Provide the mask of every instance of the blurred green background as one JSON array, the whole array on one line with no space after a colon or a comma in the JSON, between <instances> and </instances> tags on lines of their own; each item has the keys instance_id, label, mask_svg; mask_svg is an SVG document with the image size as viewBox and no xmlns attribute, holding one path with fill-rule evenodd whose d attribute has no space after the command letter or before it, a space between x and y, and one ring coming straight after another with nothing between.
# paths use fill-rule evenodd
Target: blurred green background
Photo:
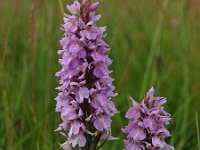
<instances>
[{"instance_id":1,"label":"blurred green background","mask_svg":"<svg viewBox=\"0 0 200 150\"><path fill-rule=\"evenodd\" d=\"M102 26L106 25L108 29L106 40L110 45L112 49L108 55L114 60L110 68L115 71L111 74L115 79L116 92L120 94L114 100L121 113L116 115L113 119L113 135L121 138L125 137L120 128L126 125L127 121L124 117L126 111L131 104L128 97L131 96L136 100L141 101L146 91L153 85L156 90L156 95L166 96L168 100L166 107L167 111L171 113L173 118L168 128L172 132L172 137L168 139L169 143L175 146L176 150L200 150L199 130L200 116L200 9L200 0L194 0L101 0L101 6L98 11L103 16L98 25ZM72 0L0 0L0 150L55 150L59 149L58 142L64 142L64 139L59 134L54 132L60 123L58 114L55 111L55 103L54 98L58 94L54 87L58 86L58 80L54 75L60 68L58 61L57 50L61 48L59 44L62 34L59 28L63 16L62 10L67 11L65 7L66 4L72 3ZM103 148L106 150L121 150L123 147L123 140L107 142Z\"/></svg>"}]
</instances>

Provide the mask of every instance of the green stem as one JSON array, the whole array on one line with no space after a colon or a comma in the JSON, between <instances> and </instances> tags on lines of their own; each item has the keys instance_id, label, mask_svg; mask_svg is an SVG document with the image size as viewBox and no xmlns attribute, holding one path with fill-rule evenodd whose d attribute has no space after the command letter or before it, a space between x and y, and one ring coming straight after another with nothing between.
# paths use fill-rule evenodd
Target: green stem
<instances>
[{"instance_id":1,"label":"green stem","mask_svg":"<svg viewBox=\"0 0 200 150\"><path fill-rule=\"evenodd\" d=\"M97 147L99 142L102 135L102 133L99 133L95 138L93 142L92 141L90 150L97 150L98 148Z\"/></svg>"},{"instance_id":2,"label":"green stem","mask_svg":"<svg viewBox=\"0 0 200 150\"><path fill-rule=\"evenodd\" d=\"M199 126L198 115L196 111L196 121L197 135L197 140L198 146L198 150L200 150L200 137Z\"/></svg>"},{"instance_id":3,"label":"green stem","mask_svg":"<svg viewBox=\"0 0 200 150\"><path fill-rule=\"evenodd\" d=\"M61 13L64 14L64 10L62 0L58 0L59 5L61 10Z\"/></svg>"}]
</instances>

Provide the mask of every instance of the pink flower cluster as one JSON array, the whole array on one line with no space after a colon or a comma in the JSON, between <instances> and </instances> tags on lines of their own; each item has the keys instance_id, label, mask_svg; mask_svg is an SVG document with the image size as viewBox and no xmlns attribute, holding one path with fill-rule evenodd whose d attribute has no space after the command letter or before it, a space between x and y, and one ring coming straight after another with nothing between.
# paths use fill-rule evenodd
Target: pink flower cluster
<instances>
[{"instance_id":1,"label":"pink flower cluster","mask_svg":"<svg viewBox=\"0 0 200 150\"><path fill-rule=\"evenodd\" d=\"M104 27L97 27L96 22L100 19L101 15L95 15L95 12L99 4L98 2L92 4L87 0L83 0L81 5L77 0L70 6L66 6L71 13L71 15L65 15L64 19L64 23L62 26L62 30L64 31L64 35L60 42L63 50L59 50L58 53L62 57L59 61L62 67L60 71L56 73L56 76L60 78L60 86L58 87L59 93L55 99L57 103L56 106L56 111L60 113L62 122L57 130L63 133L67 138L67 142L66 142L60 146L66 150L76 146L84 148L85 147L96 147L101 138L107 139L111 138L111 118L117 111L114 104L111 100L111 98L117 95L112 91L116 88L112 85L113 79L109 76L111 72L108 67L112 62L110 58L105 54L110 50L108 45L104 40L106 28Z\"/></svg>"},{"instance_id":2,"label":"pink flower cluster","mask_svg":"<svg viewBox=\"0 0 200 150\"><path fill-rule=\"evenodd\" d=\"M163 97L154 97L154 90L152 87L147 93L144 99L140 105L136 101L132 100L133 102L133 107L131 107L128 111L126 115L126 118L130 120L128 126L126 126L123 130L123 132L127 134L127 140L124 141L126 150L173 150L174 148L165 142L165 138L170 136L170 135L169 131L168 131L165 126L170 123L169 122L171 118L170 119L170 114L169 114L165 111L163 106L166 102L166 99Z\"/></svg>"}]
</instances>

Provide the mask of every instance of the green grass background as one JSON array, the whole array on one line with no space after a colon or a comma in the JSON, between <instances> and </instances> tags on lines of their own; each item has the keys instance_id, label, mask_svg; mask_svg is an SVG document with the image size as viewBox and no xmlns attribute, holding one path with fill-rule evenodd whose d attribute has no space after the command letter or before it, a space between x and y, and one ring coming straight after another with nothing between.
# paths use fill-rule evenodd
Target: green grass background
<instances>
[{"instance_id":1,"label":"green grass background","mask_svg":"<svg viewBox=\"0 0 200 150\"><path fill-rule=\"evenodd\" d=\"M106 40L110 45L112 49L108 54L114 61L110 68L115 71L111 74L115 79L116 92L120 94L114 100L121 113L116 115L113 119L112 127L113 135L123 139L125 135L121 133L121 128L127 124L127 120L124 117L126 111L131 104L128 97L131 96L136 100L141 101L146 91L153 85L156 90L156 95L166 96L168 100L166 106L166 110L172 114L172 119L168 129L172 132L172 137L168 139L169 143L175 146L176 150L200 150L199 130L200 116L200 18L198 11L198 0L101 0L101 6L98 10L103 16L98 25L102 26L106 25L108 29ZM59 29L60 24L63 23L62 17L63 15L62 10L66 11L65 4L69 4L73 0L0 0L0 150L55 150L59 149L57 142L62 142L65 140L59 134L54 132L60 122L58 114L54 112L55 106L54 98L57 94L55 88L58 84L58 80L54 75L60 68L58 61L57 50L60 49L59 42L62 36L62 32ZM122 140L105 143L104 150L120 150L124 147Z\"/></svg>"}]
</instances>

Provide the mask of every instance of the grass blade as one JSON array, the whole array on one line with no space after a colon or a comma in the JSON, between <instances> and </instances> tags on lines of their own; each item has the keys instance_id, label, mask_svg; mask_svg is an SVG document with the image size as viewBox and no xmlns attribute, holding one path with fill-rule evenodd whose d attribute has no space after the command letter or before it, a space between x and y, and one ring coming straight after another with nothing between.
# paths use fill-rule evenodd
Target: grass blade
<instances>
[{"instance_id":1,"label":"grass blade","mask_svg":"<svg viewBox=\"0 0 200 150\"><path fill-rule=\"evenodd\" d=\"M200 150L200 139L199 126L198 115L197 111L195 117L196 115L196 122L197 134L197 138L198 146L198 150Z\"/></svg>"}]
</instances>

